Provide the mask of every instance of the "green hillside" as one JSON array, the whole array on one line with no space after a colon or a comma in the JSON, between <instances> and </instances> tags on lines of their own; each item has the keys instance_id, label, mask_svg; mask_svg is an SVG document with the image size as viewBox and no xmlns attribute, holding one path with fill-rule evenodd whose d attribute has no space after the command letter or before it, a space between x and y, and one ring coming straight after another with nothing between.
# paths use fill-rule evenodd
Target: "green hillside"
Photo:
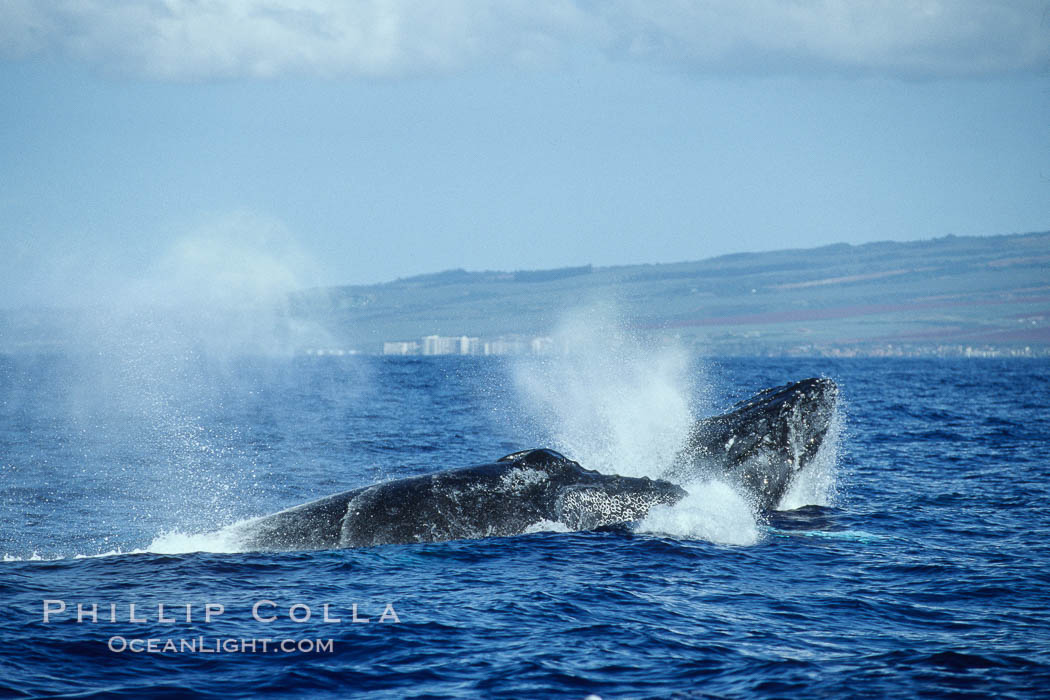
<instances>
[{"instance_id":1,"label":"green hillside","mask_svg":"<svg viewBox=\"0 0 1050 700\"><path fill-rule=\"evenodd\" d=\"M362 352L381 353L383 342L417 340L426 335L497 337L515 335L526 337L548 334L565 311L596 301L614 301L627 324L642 333L675 340L705 354L953 354L970 352L1041 353L1050 347L1050 232L986 237L949 237L910 243L886 242L723 256L695 262L613 267L578 267L544 271L474 272L455 270L377 285L338 287L306 291L294 296L292 314L321 323L344 345Z\"/></svg>"}]
</instances>

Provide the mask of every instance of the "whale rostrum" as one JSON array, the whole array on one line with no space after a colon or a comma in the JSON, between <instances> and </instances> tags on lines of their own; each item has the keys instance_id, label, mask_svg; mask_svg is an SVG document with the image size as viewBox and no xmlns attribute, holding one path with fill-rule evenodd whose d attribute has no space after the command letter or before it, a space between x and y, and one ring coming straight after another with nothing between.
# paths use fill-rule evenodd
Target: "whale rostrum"
<instances>
[{"instance_id":1,"label":"whale rostrum","mask_svg":"<svg viewBox=\"0 0 1050 700\"><path fill-rule=\"evenodd\" d=\"M735 405L727 413L696 422L672 466L659 476L678 484L686 484L704 478L718 478L732 483L749 496L760 511L774 510L796 475L812 461L823 444L835 416L839 391L834 381L826 378L810 378L767 389Z\"/></svg>"}]
</instances>

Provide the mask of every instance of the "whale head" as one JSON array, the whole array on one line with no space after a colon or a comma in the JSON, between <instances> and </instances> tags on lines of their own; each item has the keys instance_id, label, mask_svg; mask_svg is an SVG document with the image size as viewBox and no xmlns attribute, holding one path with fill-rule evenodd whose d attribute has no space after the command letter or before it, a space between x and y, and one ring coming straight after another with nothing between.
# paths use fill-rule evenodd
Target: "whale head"
<instances>
[{"instance_id":1,"label":"whale head","mask_svg":"<svg viewBox=\"0 0 1050 700\"><path fill-rule=\"evenodd\" d=\"M703 478L716 477L740 484L762 511L775 508L795 475L813 460L823 444L836 414L839 390L834 381L826 378L811 378L767 389L732 407L729 413L697 421L674 465L664 476L680 484Z\"/></svg>"},{"instance_id":2,"label":"whale head","mask_svg":"<svg viewBox=\"0 0 1050 700\"><path fill-rule=\"evenodd\" d=\"M775 449L793 472L807 465L817 454L833 421L836 409L839 390L835 382L827 378L809 378L782 386L768 389L737 405L725 418L741 443L732 458L734 462L741 463L771 448Z\"/></svg>"}]
</instances>

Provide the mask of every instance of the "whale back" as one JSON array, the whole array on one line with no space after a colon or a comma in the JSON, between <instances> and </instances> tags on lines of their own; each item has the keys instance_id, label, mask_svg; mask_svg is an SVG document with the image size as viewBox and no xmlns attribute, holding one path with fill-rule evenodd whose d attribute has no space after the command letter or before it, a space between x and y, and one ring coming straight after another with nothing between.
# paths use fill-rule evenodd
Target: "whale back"
<instances>
[{"instance_id":1,"label":"whale back","mask_svg":"<svg viewBox=\"0 0 1050 700\"><path fill-rule=\"evenodd\" d=\"M572 531L631 521L644 516L653 504L676 502L685 492L668 482L607 475L587 469L551 450L539 449L513 453L496 462L404 478L351 490L297 506L246 524L241 539L248 548L274 550L355 547L397 543L433 542L520 534L541 523L559 523Z\"/></svg>"},{"instance_id":2,"label":"whale back","mask_svg":"<svg viewBox=\"0 0 1050 700\"><path fill-rule=\"evenodd\" d=\"M342 535L342 529L349 502L364 489L356 489L311 501L244 524L239 528L238 537L243 548L255 550L275 550L279 551L313 549L330 549L339 547Z\"/></svg>"},{"instance_id":3,"label":"whale back","mask_svg":"<svg viewBox=\"0 0 1050 700\"><path fill-rule=\"evenodd\" d=\"M451 470L379 484L364 489L349 501L340 536L339 547L354 547L393 543L430 542L520 534L532 524L549 518L557 484L548 473L549 463L499 462Z\"/></svg>"}]
</instances>

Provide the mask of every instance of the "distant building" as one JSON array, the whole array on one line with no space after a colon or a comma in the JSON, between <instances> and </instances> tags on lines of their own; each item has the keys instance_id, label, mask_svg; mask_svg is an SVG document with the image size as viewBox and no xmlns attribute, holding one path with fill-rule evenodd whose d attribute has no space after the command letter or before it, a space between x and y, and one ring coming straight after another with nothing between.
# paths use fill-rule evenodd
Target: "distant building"
<instances>
[{"instance_id":1,"label":"distant building","mask_svg":"<svg viewBox=\"0 0 1050 700\"><path fill-rule=\"evenodd\" d=\"M423 355L428 356L446 355L453 353L453 343L456 339L435 335L423 337Z\"/></svg>"},{"instance_id":2,"label":"distant building","mask_svg":"<svg viewBox=\"0 0 1050 700\"><path fill-rule=\"evenodd\" d=\"M529 338L515 335L501 336L487 341L475 336L441 336L436 334L423 337L420 342L410 341L387 341L383 343L383 354L399 356L414 355L436 356L445 355L490 356L531 354L536 355L548 355L556 352L555 340L549 336L540 336Z\"/></svg>"},{"instance_id":3,"label":"distant building","mask_svg":"<svg viewBox=\"0 0 1050 700\"><path fill-rule=\"evenodd\" d=\"M506 338L502 337L483 343L483 355L516 355L523 354L526 346L523 341L513 338Z\"/></svg>"},{"instance_id":4,"label":"distant building","mask_svg":"<svg viewBox=\"0 0 1050 700\"><path fill-rule=\"evenodd\" d=\"M554 339L548 336L542 336L533 338L530 344L530 348L533 355L544 355L551 354L554 349Z\"/></svg>"},{"instance_id":5,"label":"distant building","mask_svg":"<svg viewBox=\"0 0 1050 700\"><path fill-rule=\"evenodd\" d=\"M432 335L423 338L422 349L422 354L430 356L443 355L472 355L481 354L482 348L480 338L466 336L452 337Z\"/></svg>"},{"instance_id":6,"label":"distant building","mask_svg":"<svg viewBox=\"0 0 1050 700\"><path fill-rule=\"evenodd\" d=\"M384 342L383 349L383 355L405 356L418 355L420 351L420 343L413 341L397 341L393 342Z\"/></svg>"}]
</instances>

